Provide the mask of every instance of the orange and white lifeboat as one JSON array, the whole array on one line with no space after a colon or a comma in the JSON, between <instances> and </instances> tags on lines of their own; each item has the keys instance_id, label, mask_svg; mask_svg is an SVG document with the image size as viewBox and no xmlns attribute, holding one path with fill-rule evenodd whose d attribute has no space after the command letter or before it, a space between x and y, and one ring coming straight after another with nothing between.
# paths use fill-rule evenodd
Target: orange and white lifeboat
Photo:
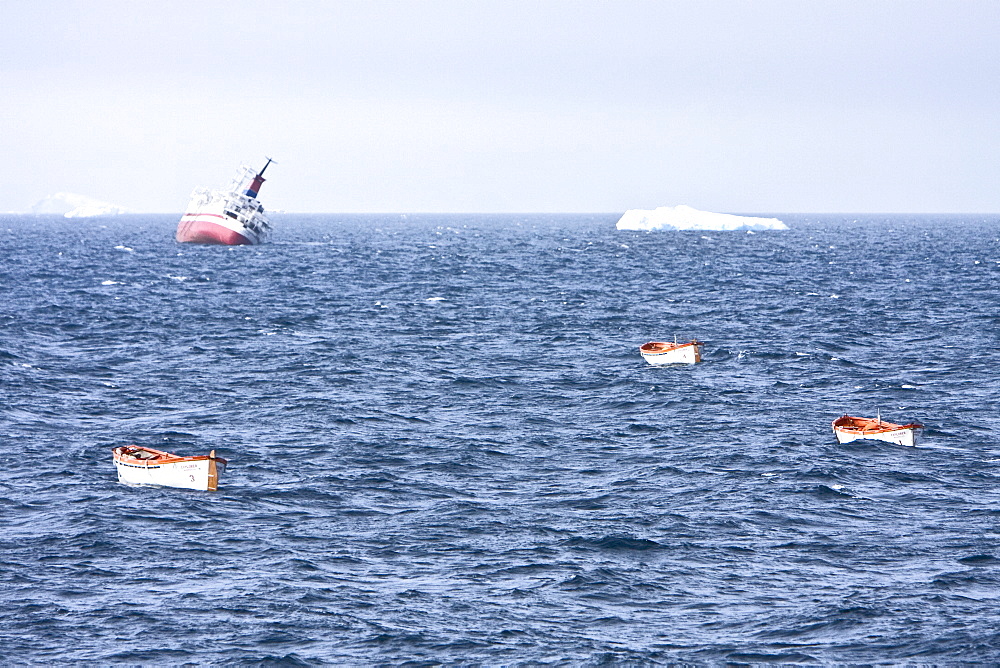
<instances>
[{"instance_id":1,"label":"orange and white lifeboat","mask_svg":"<svg viewBox=\"0 0 1000 668\"><path fill-rule=\"evenodd\" d=\"M128 445L113 448L113 457L118 476L119 482L132 485L154 485L208 491L217 491L220 469L224 472L227 460L216 456L214 449L208 455L188 456L181 456L137 445Z\"/></svg>"},{"instance_id":2,"label":"orange and white lifeboat","mask_svg":"<svg viewBox=\"0 0 1000 668\"><path fill-rule=\"evenodd\" d=\"M687 343L653 342L645 343L639 347L640 353L647 362L652 365L681 364L693 364L701 361L701 342L693 340Z\"/></svg>"},{"instance_id":3,"label":"orange and white lifeboat","mask_svg":"<svg viewBox=\"0 0 1000 668\"><path fill-rule=\"evenodd\" d=\"M880 415L875 418L867 418L845 415L832 422L833 431L837 438L839 443L847 443L863 439L883 441L905 446L914 446L916 442L916 432L924 426L918 423L912 423L900 425L880 420Z\"/></svg>"}]
</instances>

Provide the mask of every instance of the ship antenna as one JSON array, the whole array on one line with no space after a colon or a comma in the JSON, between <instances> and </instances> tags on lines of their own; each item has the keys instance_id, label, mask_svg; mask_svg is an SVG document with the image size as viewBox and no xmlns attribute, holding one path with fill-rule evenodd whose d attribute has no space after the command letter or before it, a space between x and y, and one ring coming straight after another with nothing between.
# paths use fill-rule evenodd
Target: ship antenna
<instances>
[{"instance_id":1,"label":"ship antenna","mask_svg":"<svg viewBox=\"0 0 1000 668\"><path fill-rule=\"evenodd\" d=\"M258 174L258 176L262 176L267 167L273 162L273 159L267 157L267 162L263 168L262 168Z\"/></svg>"}]
</instances>

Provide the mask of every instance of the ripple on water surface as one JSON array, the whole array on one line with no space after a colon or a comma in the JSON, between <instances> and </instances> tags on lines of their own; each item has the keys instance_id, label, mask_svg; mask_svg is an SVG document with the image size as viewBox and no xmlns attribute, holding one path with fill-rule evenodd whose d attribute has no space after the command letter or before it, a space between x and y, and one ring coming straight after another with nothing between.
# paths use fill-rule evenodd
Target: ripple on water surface
<instances>
[{"instance_id":1,"label":"ripple on water surface","mask_svg":"<svg viewBox=\"0 0 1000 668\"><path fill-rule=\"evenodd\" d=\"M184 246L172 242L173 217L129 216L93 222L7 216L0 269L0 381L4 388L0 491L0 643L10 660L25 662L165 663L272 662L304 665L362 662L490 663L995 661L998 657L997 382L999 219L783 217L790 231L755 233L621 232L604 216L280 216L274 244L235 248ZM129 441L190 455L214 448L231 462L217 494L116 484L109 449ZM878 410L887 418L926 423L925 440L915 449L874 442L836 445L829 422L845 412L866 415ZM703 365L653 369L638 356L638 344L675 337L705 341Z\"/></svg>"}]
</instances>

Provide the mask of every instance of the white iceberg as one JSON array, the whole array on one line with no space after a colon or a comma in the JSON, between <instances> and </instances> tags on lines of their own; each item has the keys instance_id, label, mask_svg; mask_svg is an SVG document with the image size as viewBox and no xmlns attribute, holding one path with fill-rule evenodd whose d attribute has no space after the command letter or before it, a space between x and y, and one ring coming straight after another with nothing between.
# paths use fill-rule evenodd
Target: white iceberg
<instances>
[{"instance_id":1,"label":"white iceberg","mask_svg":"<svg viewBox=\"0 0 1000 668\"><path fill-rule=\"evenodd\" d=\"M783 222L775 218L751 217L701 211L685 205L663 206L652 210L630 209L618 220L616 227L620 230L635 230L646 231L662 229L727 231L732 230L762 230L769 229L784 230L789 228Z\"/></svg>"},{"instance_id":2,"label":"white iceberg","mask_svg":"<svg viewBox=\"0 0 1000 668\"><path fill-rule=\"evenodd\" d=\"M62 215L67 218L76 218L106 216L133 213L129 209L116 205L73 193L59 192L41 200L31 207L31 214L53 214Z\"/></svg>"}]
</instances>

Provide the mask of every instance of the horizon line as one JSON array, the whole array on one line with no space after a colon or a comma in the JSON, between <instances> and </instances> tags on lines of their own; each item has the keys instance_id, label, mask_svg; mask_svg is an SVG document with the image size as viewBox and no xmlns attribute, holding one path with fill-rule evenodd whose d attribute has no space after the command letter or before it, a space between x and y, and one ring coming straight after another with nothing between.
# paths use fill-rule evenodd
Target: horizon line
<instances>
[{"instance_id":1,"label":"horizon line","mask_svg":"<svg viewBox=\"0 0 1000 668\"><path fill-rule=\"evenodd\" d=\"M306 211L264 210L269 215L394 215L398 216L449 215L620 215L631 209L615 211ZM866 215L917 215L921 216L942 215L1000 215L1000 211L906 211L896 210L874 211L738 211L714 211L700 210L709 213L726 213L734 215L791 215L795 216L810 215ZM92 216L75 216L67 218L107 218L152 215L159 216L182 216L184 211L130 211L121 213ZM20 216L53 217L62 218L67 216L57 213L35 213L28 211L3 211L0 215Z\"/></svg>"}]
</instances>

